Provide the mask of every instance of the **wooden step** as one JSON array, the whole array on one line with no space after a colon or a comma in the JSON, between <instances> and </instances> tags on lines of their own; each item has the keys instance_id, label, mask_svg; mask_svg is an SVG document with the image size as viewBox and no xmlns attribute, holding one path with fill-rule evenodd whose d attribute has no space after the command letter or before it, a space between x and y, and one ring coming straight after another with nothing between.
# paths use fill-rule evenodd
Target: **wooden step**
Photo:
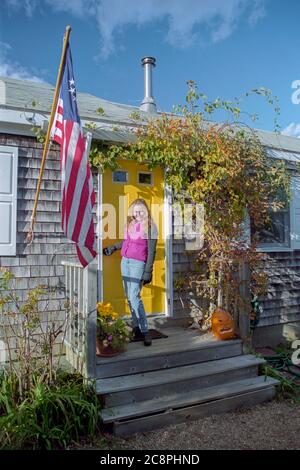
<instances>
[{"instance_id":1,"label":"wooden step","mask_svg":"<svg viewBox=\"0 0 300 470\"><path fill-rule=\"evenodd\" d=\"M150 348L145 348L142 342L130 344L131 349L122 355L110 358L98 358L96 373L97 378L105 378L114 377L176 367L180 366L226 358L238 356L242 354L242 340L197 342L194 337L193 341L189 341L190 338L186 338L182 341L177 337L166 340L154 340Z\"/></svg>"},{"instance_id":2,"label":"wooden step","mask_svg":"<svg viewBox=\"0 0 300 470\"><path fill-rule=\"evenodd\" d=\"M266 384L260 386L247 387L242 391L242 387L235 386L239 390L237 394L228 396L225 395L221 398L213 399L213 393L208 401L174 409L170 408L158 413L127 420L119 421L115 421L112 426L113 432L116 436L126 436L131 435L137 432L145 432L162 428L166 426L187 422L211 415L220 414L239 409L245 409L269 400L273 399L276 393L276 391L273 380L268 378ZM233 383L228 385L235 387Z\"/></svg>"},{"instance_id":3,"label":"wooden step","mask_svg":"<svg viewBox=\"0 0 300 470\"><path fill-rule=\"evenodd\" d=\"M263 376L257 376L255 377L241 380L220 385L192 391L185 393L178 393L154 399L103 409L101 413L101 419L105 424L116 421L127 420L141 416L150 415L186 407L202 403L229 397L239 394L263 389L277 384L278 380Z\"/></svg>"},{"instance_id":4,"label":"wooden step","mask_svg":"<svg viewBox=\"0 0 300 470\"><path fill-rule=\"evenodd\" d=\"M193 389L198 389L256 376L259 365L266 361L251 355L243 355L234 357L216 360L197 364L181 366L168 369L118 377L105 379L97 379L96 386L97 393L103 396L106 406L122 405L139 401L160 397L171 393L184 392L188 392Z\"/></svg>"}]
</instances>

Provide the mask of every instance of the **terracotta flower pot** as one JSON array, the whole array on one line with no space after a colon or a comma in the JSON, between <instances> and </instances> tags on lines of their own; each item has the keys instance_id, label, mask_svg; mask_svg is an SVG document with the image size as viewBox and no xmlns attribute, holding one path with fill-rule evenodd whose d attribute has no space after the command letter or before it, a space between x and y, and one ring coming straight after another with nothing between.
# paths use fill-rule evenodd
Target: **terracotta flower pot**
<instances>
[{"instance_id":1,"label":"terracotta flower pot","mask_svg":"<svg viewBox=\"0 0 300 470\"><path fill-rule=\"evenodd\" d=\"M106 346L108 347L103 346L102 341L99 341L97 338L96 345L96 354L97 356L106 357L113 357L118 355L125 351L126 349L125 347L116 349L111 346Z\"/></svg>"}]
</instances>

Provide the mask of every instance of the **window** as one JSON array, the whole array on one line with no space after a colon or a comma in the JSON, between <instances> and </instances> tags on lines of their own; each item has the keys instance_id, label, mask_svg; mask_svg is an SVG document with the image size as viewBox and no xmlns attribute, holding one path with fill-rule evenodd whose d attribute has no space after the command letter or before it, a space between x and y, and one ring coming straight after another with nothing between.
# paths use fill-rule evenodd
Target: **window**
<instances>
[{"instance_id":1,"label":"window","mask_svg":"<svg viewBox=\"0 0 300 470\"><path fill-rule=\"evenodd\" d=\"M273 210L270 203L269 219L264 226L255 227L252 220L251 223L251 235L256 237L259 243L259 248L263 249L290 248L291 244L291 208L290 204L284 195L282 195L280 200L284 202L284 206L276 210Z\"/></svg>"},{"instance_id":2,"label":"window","mask_svg":"<svg viewBox=\"0 0 300 470\"><path fill-rule=\"evenodd\" d=\"M153 176L151 172L138 172L138 182L139 184L148 185L153 185Z\"/></svg>"},{"instance_id":3,"label":"window","mask_svg":"<svg viewBox=\"0 0 300 470\"><path fill-rule=\"evenodd\" d=\"M290 216L291 222L291 249L300 249L300 177L292 177L291 180L291 218Z\"/></svg>"},{"instance_id":4,"label":"window","mask_svg":"<svg viewBox=\"0 0 300 470\"><path fill-rule=\"evenodd\" d=\"M124 183L128 182L128 172L124 170L115 170L112 175L113 181L113 182Z\"/></svg>"},{"instance_id":5,"label":"window","mask_svg":"<svg viewBox=\"0 0 300 470\"><path fill-rule=\"evenodd\" d=\"M0 146L0 218L1 222L0 229L0 256L12 256L16 255L16 234L17 184L18 156L18 150L16 147Z\"/></svg>"},{"instance_id":6,"label":"window","mask_svg":"<svg viewBox=\"0 0 300 470\"><path fill-rule=\"evenodd\" d=\"M253 231L258 237L259 244L262 248L267 247L290 247L290 227L289 210L282 211L270 212L270 219L268 223L263 227Z\"/></svg>"}]
</instances>

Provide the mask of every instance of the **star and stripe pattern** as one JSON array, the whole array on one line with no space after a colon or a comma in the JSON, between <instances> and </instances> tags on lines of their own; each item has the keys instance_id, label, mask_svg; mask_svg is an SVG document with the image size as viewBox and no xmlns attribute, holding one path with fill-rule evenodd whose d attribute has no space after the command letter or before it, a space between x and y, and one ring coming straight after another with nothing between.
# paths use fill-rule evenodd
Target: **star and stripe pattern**
<instances>
[{"instance_id":1,"label":"star and stripe pattern","mask_svg":"<svg viewBox=\"0 0 300 470\"><path fill-rule=\"evenodd\" d=\"M60 92L51 134L53 140L59 144L61 149L61 174L62 228L67 238L75 242L78 257L83 267L85 267L96 257L94 227L92 211L95 202L95 194L93 188L93 181L87 154L85 142L77 107L76 94L76 88L74 79L71 53L69 44L68 43Z\"/></svg>"}]
</instances>

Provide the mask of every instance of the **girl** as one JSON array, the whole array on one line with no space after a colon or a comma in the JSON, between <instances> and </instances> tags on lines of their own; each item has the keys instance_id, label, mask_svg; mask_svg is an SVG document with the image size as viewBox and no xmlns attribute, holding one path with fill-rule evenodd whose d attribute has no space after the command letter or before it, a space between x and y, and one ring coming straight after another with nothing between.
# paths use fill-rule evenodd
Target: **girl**
<instances>
[{"instance_id":1,"label":"girl","mask_svg":"<svg viewBox=\"0 0 300 470\"><path fill-rule=\"evenodd\" d=\"M148 324L143 302L140 295L141 289L143 285L151 282L153 266L156 252L157 232L155 225L151 220L149 209L144 199L138 198L129 207L124 241L103 249L104 255L110 255L116 250L121 249L121 271L124 290L131 311L134 336L136 338L142 334L144 337L144 345L149 347L152 343L151 335L148 330Z\"/></svg>"}]
</instances>

